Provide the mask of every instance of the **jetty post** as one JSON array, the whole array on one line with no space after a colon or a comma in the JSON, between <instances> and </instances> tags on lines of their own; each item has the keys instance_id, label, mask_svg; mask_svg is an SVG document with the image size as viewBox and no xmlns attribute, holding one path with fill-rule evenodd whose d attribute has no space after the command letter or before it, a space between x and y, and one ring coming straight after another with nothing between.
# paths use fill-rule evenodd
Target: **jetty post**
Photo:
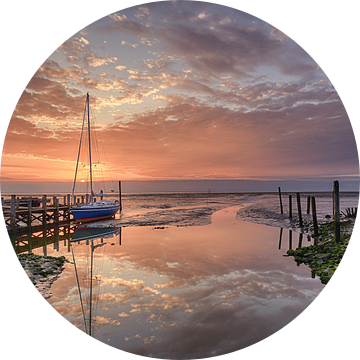
<instances>
[{"instance_id":1,"label":"jetty post","mask_svg":"<svg viewBox=\"0 0 360 360\"><path fill-rule=\"evenodd\" d=\"M10 226L12 231L15 231L16 227L16 197L15 195L11 195L11 207L10 222Z\"/></svg>"},{"instance_id":2,"label":"jetty post","mask_svg":"<svg viewBox=\"0 0 360 360\"><path fill-rule=\"evenodd\" d=\"M335 240L336 242L340 242L340 209L339 190L339 183L338 181L334 181L333 190L333 208L334 228Z\"/></svg>"},{"instance_id":3,"label":"jetty post","mask_svg":"<svg viewBox=\"0 0 360 360\"><path fill-rule=\"evenodd\" d=\"M29 197L28 202L28 213L27 220L28 234L31 239L31 229L32 213L32 198Z\"/></svg>"},{"instance_id":4,"label":"jetty post","mask_svg":"<svg viewBox=\"0 0 360 360\"><path fill-rule=\"evenodd\" d=\"M55 209L55 213L54 218L55 216L55 222L58 228L59 224L60 213L59 210L59 200L56 196L54 199L55 205L54 203Z\"/></svg>"},{"instance_id":5,"label":"jetty post","mask_svg":"<svg viewBox=\"0 0 360 360\"><path fill-rule=\"evenodd\" d=\"M317 238L319 234L318 231L318 227L316 211L316 204L315 197L312 197L312 215L313 219L314 233L315 238Z\"/></svg>"},{"instance_id":6,"label":"jetty post","mask_svg":"<svg viewBox=\"0 0 360 360\"><path fill-rule=\"evenodd\" d=\"M119 199L120 209L120 213L122 210L122 198L121 185L121 181L119 181Z\"/></svg>"},{"instance_id":7,"label":"jetty post","mask_svg":"<svg viewBox=\"0 0 360 360\"><path fill-rule=\"evenodd\" d=\"M282 215L283 213L283 206L282 202L281 189L279 186L278 188L280 203L280 209Z\"/></svg>"},{"instance_id":8,"label":"jetty post","mask_svg":"<svg viewBox=\"0 0 360 360\"><path fill-rule=\"evenodd\" d=\"M303 227L303 222L302 218L301 205L300 193L297 193L297 205L298 209L299 223L300 227Z\"/></svg>"},{"instance_id":9,"label":"jetty post","mask_svg":"<svg viewBox=\"0 0 360 360\"><path fill-rule=\"evenodd\" d=\"M311 198L309 195L307 198L307 214L310 214L310 210Z\"/></svg>"}]
</instances>

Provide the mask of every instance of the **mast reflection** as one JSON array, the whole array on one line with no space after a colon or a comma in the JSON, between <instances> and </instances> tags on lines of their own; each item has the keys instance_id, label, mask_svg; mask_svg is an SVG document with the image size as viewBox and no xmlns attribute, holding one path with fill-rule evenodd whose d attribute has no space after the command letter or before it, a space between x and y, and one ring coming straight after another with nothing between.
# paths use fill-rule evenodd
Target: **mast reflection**
<instances>
[{"instance_id":1,"label":"mast reflection","mask_svg":"<svg viewBox=\"0 0 360 360\"><path fill-rule=\"evenodd\" d=\"M84 324L85 331L88 335L93 336L94 325L97 325L93 315L97 308L97 304L100 297L100 288L102 275L104 255L100 249L105 247L110 243L104 240L110 239L118 235L120 239L119 242L121 246L121 228L82 227L84 228L76 228L72 236L71 243L71 249L79 297ZM81 267L77 266L76 251L78 250L81 261ZM84 250L84 241L86 247Z\"/></svg>"}]
</instances>

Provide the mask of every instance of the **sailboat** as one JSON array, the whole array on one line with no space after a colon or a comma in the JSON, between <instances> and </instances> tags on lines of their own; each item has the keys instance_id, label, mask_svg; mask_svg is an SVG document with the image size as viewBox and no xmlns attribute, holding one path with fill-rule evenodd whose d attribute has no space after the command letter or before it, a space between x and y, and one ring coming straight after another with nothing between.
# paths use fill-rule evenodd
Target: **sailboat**
<instances>
[{"instance_id":1,"label":"sailboat","mask_svg":"<svg viewBox=\"0 0 360 360\"><path fill-rule=\"evenodd\" d=\"M113 217L120 209L120 205L118 201L108 200L102 200L103 193L99 194L95 194L93 190L92 161L92 153L90 131L90 98L89 93L87 93L84 114L82 128L75 172L74 181L72 192L72 199L74 199L74 195L76 182L80 156L81 147L85 125L87 121L88 148L89 164L90 186L91 193L90 194L90 202L87 204L73 204L70 209L70 210L73 215L76 222L87 222L101 220ZM95 196L101 196L101 200L95 202Z\"/></svg>"}]
</instances>

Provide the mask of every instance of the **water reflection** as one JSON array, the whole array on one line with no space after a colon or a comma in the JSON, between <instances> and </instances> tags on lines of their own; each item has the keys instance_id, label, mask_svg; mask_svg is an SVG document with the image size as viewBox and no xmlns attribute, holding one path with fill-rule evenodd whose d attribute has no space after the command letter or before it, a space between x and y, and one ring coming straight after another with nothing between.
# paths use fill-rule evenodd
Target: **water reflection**
<instances>
[{"instance_id":1,"label":"water reflection","mask_svg":"<svg viewBox=\"0 0 360 360\"><path fill-rule=\"evenodd\" d=\"M304 234L302 233L298 233L298 244L297 249L302 247L306 245L303 245L303 240ZM280 228L279 241L278 249L281 250L283 234L283 228ZM288 250L290 250L292 249L292 245L293 231L291 230L289 230L289 245ZM312 239L308 234L307 238L308 242L314 241L314 246L317 242L317 239Z\"/></svg>"},{"instance_id":2,"label":"water reflection","mask_svg":"<svg viewBox=\"0 0 360 360\"><path fill-rule=\"evenodd\" d=\"M100 300L99 291L101 287L102 271L102 267L94 263L94 254L96 250L98 255L101 247L108 245L103 239L110 239L116 235L121 233L121 228L94 228L84 227L82 228L75 228L71 241L71 250L79 296L85 331L88 335L93 336L93 324L94 320L93 315L94 309L96 312L98 300ZM85 266L80 267L80 273L79 273L75 255L78 245L80 245L81 241L85 241L89 251L86 253L80 252L80 261L84 262L84 256L87 256L86 261L89 266L87 270ZM95 260L102 261L104 256L95 256ZM119 243L121 246L121 236L119 236Z\"/></svg>"},{"instance_id":3,"label":"water reflection","mask_svg":"<svg viewBox=\"0 0 360 360\"><path fill-rule=\"evenodd\" d=\"M309 305L323 287L320 281L311 279L308 268L304 266L297 267L292 258L284 257L288 248L282 244L292 245L293 231L285 232L276 228L235 220L236 211L236 207L213 213L211 225L194 227L140 227L124 228L112 238L106 239L96 234L92 237L83 232L78 236L72 228L66 234L61 230L47 239L47 249L35 238L31 239L33 252L65 255L70 260L61 276L52 286L53 296L47 301L61 314L72 323L97 339L117 348L136 354L161 358L201 358L229 353L253 344L272 334L291 321ZM27 243L23 241L15 245L25 250ZM89 311L90 300L92 310L90 318Z\"/></svg>"}]
</instances>

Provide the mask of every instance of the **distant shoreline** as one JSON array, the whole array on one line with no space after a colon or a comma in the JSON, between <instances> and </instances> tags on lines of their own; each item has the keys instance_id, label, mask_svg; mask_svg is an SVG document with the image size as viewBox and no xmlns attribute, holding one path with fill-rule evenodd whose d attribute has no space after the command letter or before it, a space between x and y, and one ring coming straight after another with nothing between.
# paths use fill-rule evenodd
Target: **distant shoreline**
<instances>
[{"instance_id":1,"label":"distant shoreline","mask_svg":"<svg viewBox=\"0 0 360 360\"><path fill-rule=\"evenodd\" d=\"M256 180L252 179L242 180L238 179L210 180L132 180L122 180L102 181L99 183L94 178L95 189L103 189L105 193L113 190L118 191L119 187L119 181L121 181L121 191L125 194L152 193L204 193L208 192L215 193L276 193L280 186L282 192L321 192L332 191L334 180L338 179L340 182L340 191L353 191L358 192L360 188L360 184L359 175L344 178L340 176L338 177L296 180ZM35 194L40 194L53 193L60 194L72 192L73 182L64 181L52 182L39 182L35 183L24 181L17 181L3 180L1 183L1 189L4 194L16 193ZM86 191L90 188L86 182L76 184L75 192L81 193Z\"/></svg>"},{"instance_id":2,"label":"distant shoreline","mask_svg":"<svg viewBox=\"0 0 360 360\"><path fill-rule=\"evenodd\" d=\"M122 194L123 196L146 195L167 195L186 194L213 195L227 195L231 194L242 195L250 194L263 195L261 194L268 195L278 194L278 191L227 191L229 192L221 191L218 192L214 191L182 191L168 191L128 192L123 192ZM50 197L58 195L65 196L71 192L55 192L51 193L29 192L24 193L8 192L1 192L1 196L9 196L13 195L20 196L39 196L46 195ZM300 193L303 195L312 194L310 195L318 194L327 195L331 195L333 191L298 191ZM340 191L340 194L359 194L359 191L351 190L347 190L343 191ZM113 193L104 193L104 196L117 196L119 195L118 191ZM287 195L292 194L296 194L297 191L283 191L282 194ZM84 195L88 192L77 192L76 195Z\"/></svg>"}]
</instances>

